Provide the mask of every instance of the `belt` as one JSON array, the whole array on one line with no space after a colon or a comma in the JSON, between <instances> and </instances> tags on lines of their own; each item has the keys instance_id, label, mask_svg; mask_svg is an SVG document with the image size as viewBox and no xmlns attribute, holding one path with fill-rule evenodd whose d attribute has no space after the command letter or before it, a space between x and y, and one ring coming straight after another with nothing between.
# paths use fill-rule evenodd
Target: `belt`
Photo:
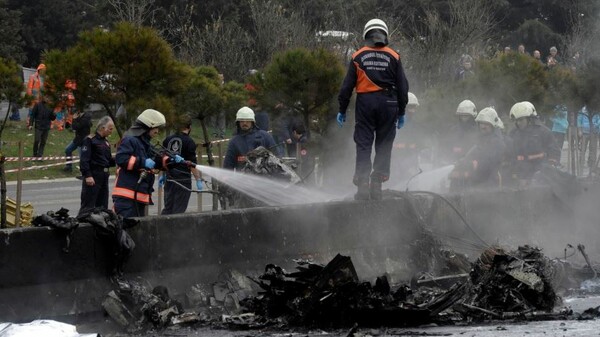
<instances>
[{"instance_id":1,"label":"belt","mask_svg":"<svg viewBox=\"0 0 600 337\"><path fill-rule=\"evenodd\" d=\"M104 168L99 167L97 168L92 168L91 170L95 172L102 172L107 173L109 172L109 168L108 167Z\"/></svg>"}]
</instances>

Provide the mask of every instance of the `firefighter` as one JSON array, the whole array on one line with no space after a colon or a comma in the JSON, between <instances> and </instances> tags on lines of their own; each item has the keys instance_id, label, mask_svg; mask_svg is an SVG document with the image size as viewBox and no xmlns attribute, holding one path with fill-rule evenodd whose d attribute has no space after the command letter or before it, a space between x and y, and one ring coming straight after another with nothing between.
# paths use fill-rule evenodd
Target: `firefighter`
<instances>
[{"instance_id":1,"label":"firefighter","mask_svg":"<svg viewBox=\"0 0 600 337\"><path fill-rule=\"evenodd\" d=\"M191 194L191 176L193 173L197 190L202 192L203 186L200 173L195 167L191 167L185 163L180 163L171 166L159 179L159 185L164 185L165 192L164 196L165 206L160 215L185 213L188 205ZM178 131L174 134L167 137L163 142L163 147L167 149L169 153L180 155L186 161L195 165L197 161L196 150L196 144L190 136L192 125L192 119L187 115L182 117L178 124Z\"/></svg>"},{"instance_id":2,"label":"firefighter","mask_svg":"<svg viewBox=\"0 0 600 337\"><path fill-rule=\"evenodd\" d=\"M164 115L155 109L145 109L137 118L125 135L118 147L115 159L117 167L117 176L114 189L112 194L115 212L125 218L145 215L145 206L153 204L151 197L153 190L154 176L160 169L165 170L168 164L175 163L181 163L185 160L179 155L170 156L157 150L149 142L158 135L160 128L165 126L166 121Z\"/></svg>"},{"instance_id":3,"label":"firefighter","mask_svg":"<svg viewBox=\"0 0 600 337\"><path fill-rule=\"evenodd\" d=\"M82 181L81 202L79 214L83 214L90 211L94 208L99 207L106 209L108 208L109 185L109 167L115 167L115 161L111 154L111 148L109 143L106 138L111 135L114 129L114 123L109 116L104 116L98 122L94 135L89 135L82 140L81 147L81 152L80 169L82 176ZM75 118L76 123L79 118Z\"/></svg>"},{"instance_id":4,"label":"firefighter","mask_svg":"<svg viewBox=\"0 0 600 337\"><path fill-rule=\"evenodd\" d=\"M512 165L512 177L518 181L519 187L525 187L530 184L534 174L541 169L542 163L548 163L556 166L560 157L560 150L556 144L553 136L550 130L539 121L535 107L529 102L525 101L514 104L510 111L510 117L515 123L516 128L511 131L509 135L511 142L509 152Z\"/></svg>"},{"instance_id":5,"label":"firefighter","mask_svg":"<svg viewBox=\"0 0 600 337\"><path fill-rule=\"evenodd\" d=\"M394 158L394 171L396 176L402 181L407 180L419 172L419 156L424 147L423 142L423 137L424 131L420 123L415 120L415 116L420 105L417 96L410 92L408 94L408 101L406 107L406 122L410 127L398 134L393 144Z\"/></svg>"},{"instance_id":6,"label":"firefighter","mask_svg":"<svg viewBox=\"0 0 600 337\"><path fill-rule=\"evenodd\" d=\"M248 107L241 107L236 114L236 120L237 134L233 137L229 143L223 164L224 168L233 170L242 168L246 161L246 154L251 151L261 146L271 150L276 151L275 155L280 156L280 152L275 146L275 142L273 138L268 132L259 129L255 124L255 115L253 110Z\"/></svg>"},{"instance_id":7,"label":"firefighter","mask_svg":"<svg viewBox=\"0 0 600 337\"><path fill-rule=\"evenodd\" d=\"M450 192L459 192L467 188L485 188L498 187L501 181L499 173L506 148L503 137L500 131L504 126L497 113L493 108L487 107L479 112L474 120L477 124L479 132L476 144L456 163L454 168L450 175L451 182L450 187Z\"/></svg>"},{"instance_id":8,"label":"firefighter","mask_svg":"<svg viewBox=\"0 0 600 337\"><path fill-rule=\"evenodd\" d=\"M396 132L396 128L400 129L404 124L405 107L408 101L408 82L405 76L399 54L388 46L388 28L384 21L377 19L372 19L365 24L363 35L366 45L354 53L338 97L339 105L337 120L339 127L343 126L346 119L346 111L355 88L357 95L356 101L354 139L356 146L356 162L353 182L357 187L356 200L381 199L381 184L389 179L391 152ZM375 141L375 161L371 162L372 147Z\"/></svg>"},{"instance_id":9,"label":"firefighter","mask_svg":"<svg viewBox=\"0 0 600 337\"><path fill-rule=\"evenodd\" d=\"M463 100L458 106L455 113L458 119L458 123L451 127L442 146L443 150L441 154L442 160L445 163L454 163L466 155L467 151L471 149L475 145L478 135L478 127L475 119L478 114L475 104L469 100Z\"/></svg>"}]
</instances>

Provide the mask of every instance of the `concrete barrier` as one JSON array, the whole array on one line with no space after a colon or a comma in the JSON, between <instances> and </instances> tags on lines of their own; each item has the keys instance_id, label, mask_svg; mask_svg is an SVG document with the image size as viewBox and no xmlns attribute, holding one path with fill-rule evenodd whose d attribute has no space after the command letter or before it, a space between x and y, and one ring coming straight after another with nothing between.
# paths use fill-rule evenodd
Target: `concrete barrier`
<instances>
[{"instance_id":1,"label":"concrete barrier","mask_svg":"<svg viewBox=\"0 0 600 337\"><path fill-rule=\"evenodd\" d=\"M450 247L476 256L484 246L478 236L489 244L506 242L518 232L517 243L531 243L532 237L543 245L548 243L540 232L549 231L572 219L572 211L547 188L527 191L482 193L448 197L449 201L466 216L472 230L465 226L452 208L442 199L428 195L409 196L400 194L395 198L376 202L338 202L282 207L267 207L217 212L141 218L140 224L129 231L137 246L125 269L128 277L141 276L154 285L165 284L175 296L181 296L194 284L216 281L218 274L231 268L243 271L262 271L266 263L276 263L289 268L295 258L312 258L325 263L338 252L351 256L361 279L368 280L387 272L397 279L409 279L414 270L410 256L421 232L420 225L427 225L435 236ZM69 253L63 252L64 236L48 228L26 228L0 231L0 321L24 321L34 318L46 318L100 311L101 300L111 288L107 275L109 253L95 237L93 227L83 224L75 232ZM595 216L600 210L594 209Z\"/></svg>"}]
</instances>

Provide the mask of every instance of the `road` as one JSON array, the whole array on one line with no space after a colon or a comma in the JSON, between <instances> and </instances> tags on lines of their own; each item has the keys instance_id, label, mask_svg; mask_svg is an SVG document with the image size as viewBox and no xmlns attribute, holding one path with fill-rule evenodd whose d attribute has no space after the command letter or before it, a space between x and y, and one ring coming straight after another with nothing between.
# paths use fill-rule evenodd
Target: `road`
<instances>
[{"instance_id":1,"label":"road","mask_svg":"<svg viewBox=\"0 0 600 337\"><path fill-rule=\"evenodd\" d=\"M75 178L63 178L59 179L40 180L30 181L24 181L22 189L22 203L30 202L33 205L35 214L39 215L51 210L55 211L63 207L69 209L72 216L76 215L79 209L80 203L81 181ZM202 211L208 211L212 209L212 195L204 192L202 200ZM187 212L198 212L198 201L196 193L192 193L188 207ZM7 188L8 198L16 199L16 181L7 182ZM149 215L156 215L158 211L158 194L155 190L153 197L155 204L149 208ZM114 174L110 179L109 185L114 187ZM109 207L112 207L112 201L109 197Z\"/></svg>"}]
</instances>

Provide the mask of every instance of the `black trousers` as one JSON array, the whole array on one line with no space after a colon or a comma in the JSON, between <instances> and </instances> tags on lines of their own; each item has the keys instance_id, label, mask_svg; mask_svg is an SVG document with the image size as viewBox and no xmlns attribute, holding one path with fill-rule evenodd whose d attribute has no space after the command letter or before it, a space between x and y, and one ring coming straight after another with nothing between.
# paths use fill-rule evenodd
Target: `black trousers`
<instances>
[{"instance_id":1,"label":"black trousers","mask_svg":"<svg viewBox=\"0 0 600 337\"><path fill-rule=\"evenodd\" d=\"M145 216L146 204L130 199L119 197L113 197L113 204L115 213L122 216L123 218L140 217Z\"/></svg>"},{"instance_id":2,"label":"black trousers","mask_svg":"<svg viewBox=\"0 0 600 337\"><path fill-rule=\"evenodd\" d=\"M185 213L188 205L191 194L190 191L183 188L177 184L168 180L171 179L176 179L177 182L185 186L186 188L191 189L191 178L187 177L188 178L175 178L169 177L165 184L164 191L164 196L165 208L162 210L161 215Z\"/></svg>"},{"instance_id":3,"label":"black trousers","mask_svg":"<svg viewBox=\"0 0 600 337\"><path fill-rule=\"evenodd\" d=\"M106 209L108 208L109 184L109 173L101 170L92 170L92 176L95 182L95 186L88 186L85 181L85 177L82 177L82 182L81 201L79 213L82 214L82 212L88 211L96 207L100 207Z\"/></svg>"},{"instance_id":4,"label":"black trousers","mask_svg":"<svg viewBox=\"0 0 600 337\"><path fill-rule=\"evenodd\" d=\"M356 144L356 163L354 180L359 183L369 181L370 177L381 182L388 180L390 173L390 168L391 152L396 132L396 123L398 116L398 103L396 98L382 93L378 93L358 94L356 104L356 121L354 133L354 140ZM375 155L372 163L371 158L373 143L375 143Z\"/></svg>"},{"instance_id":5,"label":"black trousers","mask_svg":"<svg viewBox=\"0 0 600 337\"><path fill-rule=\"evenodd\" d=\"M49 129L44 130L38 129L36 127L34 136L33 155L35 157L42 157L44 152L45 144L46 144L49 132Z\"/></svg>"}]
</instances>

